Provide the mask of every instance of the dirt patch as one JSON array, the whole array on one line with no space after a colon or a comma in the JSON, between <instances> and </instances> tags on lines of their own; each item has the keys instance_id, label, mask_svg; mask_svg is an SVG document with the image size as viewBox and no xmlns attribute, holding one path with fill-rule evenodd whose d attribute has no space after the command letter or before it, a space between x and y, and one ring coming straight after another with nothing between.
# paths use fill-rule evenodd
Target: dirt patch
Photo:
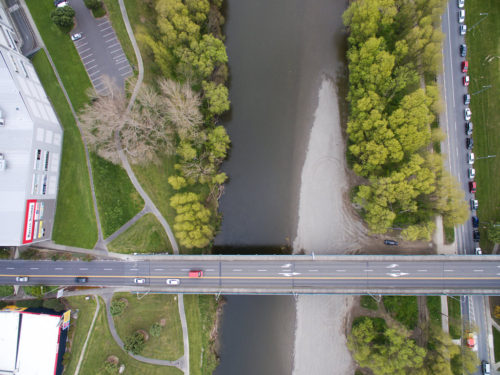
<instances>
[{"instance_id":1,"label":"dirt patch","mask_svg":"<svg viewBox=\"0 0 500 375\"><path fill-rule=\"evenodd\" d=\"M111 355L112 356L108 356L106 361L113 364L118 365L119 363L119 358L117 356Z\"/></svg>"},{"instance_id":2,"label":"dirt patch","mask_svg":"<svg viewBox=\"0 0 500 375\"><path fill-rule=\"evenodd\" d=\"M119 301L124 303L126 309L129 305L129 302L127 298L120 298Z\"/></svg>"},{"instance_id":3,"label":"dirt patch","mask_svg":"<svg viewBox=\"0 0 500 375\"><path fill-rule=\"evenodd\" d=\"M160 326L163 327L166 325L166 319L164 318L160 320L159 323Z\"/></svg>"}]
</instances>

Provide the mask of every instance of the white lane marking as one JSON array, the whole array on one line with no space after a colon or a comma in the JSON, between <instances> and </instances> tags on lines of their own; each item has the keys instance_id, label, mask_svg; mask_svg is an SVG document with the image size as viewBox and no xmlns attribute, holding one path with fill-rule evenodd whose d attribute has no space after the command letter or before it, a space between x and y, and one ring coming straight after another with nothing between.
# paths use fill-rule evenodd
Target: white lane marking
<instances>
[{"instance_id":1,"label":"white lane marking","mask_svg":"<svg viewBox=\"0 0 500 375\"><path fill-rule=\"evenodd\" d=\"M120 45L119 41L118 43L117 41L116 43L112 44L107 47L108 49L112 47Z\"/></svg>"},{"instance_id":2,"label":"white lane marking","mask_svg":"<svg viewBox=\"0 0 500 375\"><path fill-rule=\"evenodd\" d=\"M110 271L113 269L109 268L104 268L105 271Z\"/></svg>"},{"instance_id":3,"label":"white lane marking","mask_svg":"<svg viewBox=\"0 0 500 375\"><path fill-rule=\"evenodd\" d=\"M238 272L242 271L242 269L233 269L233 271Z\"/></svg>"},{"instance_id":4,"label":"white lane marking","mask_svg":"<svg viewBox=\"0 0 500 375\"><path fill-rule=\"evenodd\" d=\"M63 268L55 268L55 270L63 270Z\"/></svg>"},{"instance_id":5,"label":"white lane marking","mask_svg":"<svg viewBox=\"0 0 500 375\"><path fill-rule=\"evenodd\" d=\"M318 270L316 269L312 269L307 271L311 272L318 272Z\"/></svg>"},{"instance_id":6,"label":"white lane marking","mask_svg":"<svg viewBox=\"0 0 500 375\"><path fill-rule=\"evenodd\" d=\"M363 271L368 272L373 272L373 270L371 269L366 269Z\"/></svg>"},{"instance_id":7,"label":"white lane marking","mask_svg":"<svg viewBox=\"0 0 500 375\"><path fill-rule=\"evenodd\" d=\"M335 270L338 272L346 272L346 270L344 269L340 269L342 270Z\"/></svg>"},{"instance_id":8,"label":"white lane marking","mask_svg":"<svg viewBox=\"0 0 500 375\"><path fill-rule=\"evenodd\" d=\"M267 272L267 270L265 269L260 269L256 271L260 272Z\"/></svg>"},{"instance_id":9,"label":"white lane marking","mask_svg":"<svg viewBox=\"0 0 500 375\"><path fill-rule=\"evenodd\" d=\"M88 268L80 268L80 270L88 270Z\"/></svg>"},{"instance_id":10,"label":"white lane marking","mask_svg":"<svg viewBox=\"0 0 500 375\"><path fill-rule=\"evenodd\" d=\"M136 268L132 268L129 270L133 271L137 271L139 269Z\"/></svg>"},{"instance_id":11,"label":"white lane marking","mask_svg":"<svg viewBox=\"0 0 500 375\"><path fill-rule=\"evenodd\" d=\"M8 270L13 270L16 268L11 267L7 267Z\"/></svg>"},{"instance_id":12,"label":"white lane marking","mask_svg":"<svg viewBox=\"0 0 500 375\"><path fill-rule=\"evenodd\" d=\"M214 269L206 269L206 271L211 272L209 271L214 271Z\"/></svg>"},{"instance_id":13,"label":"white lane marking","mask_svg":"<svg viewBox=\"0 0 500 375\"><path fill-rule=\"evenodd\" d=\"M473 270L473 272L484 272L484 270L482 269L478 269L480 270Z\"/></svg>"},{"instance_id":14,"label":"white lane marking","mask_svg":"<svg viewBox=\"0 0 500 375\"><path fill-rule=\"evenodd\" d=\"M454 272L454 270L448 269L444 269L444 272Z\"/></svg>"},{"instance_id":15,"label":"white lane marking","mask_svg":"<svg viewBox=\"0 0 500 375\"><path fill-rule=\"evenodd\" d=\"M183 271L189 271L191 269L180 269Z\"/></svg>"},{"instance_id":16,"label":"white lane marking","mask_svg":"<svg viewBox=\"0 0 500 375\"><path fill-rule=\"evenodd\" d=\"M299 275L301 274L297 272L290 273L284 272L279 273L279 274L287 277Z\"/></svg>"},{"instance_id":17,"label":"white lane marking","mask_svg":"<svg viewBox=\"0 0 500 375\"><path fill-rule=\"evenodd\" d=\"M157 269L153 269L156 271L162 271L165 269L159 268Z\"/></svg>"},{"instance_id":18,"label":"white lane marking","mask_svg":"<svg viewBox=\"0 0 500 375\"><path fill-rule=\"evenodd\" d=\"M424 269L422 270L417 270L417 272L428 272L428 271Z\"/></svg>"},{"instance_id":19,"label":"white lane marking","mask_svg":"<svg viewBox=\"0 0 500 375\"><path fill-rule=\"evenodd\" d=\"M398 264L392 264L386 267L387 268L394 268L398 266Z\"/></svg>"},{"instance_id":20,"label":"white lane marking","mask_svg":"<svg viewBox=\"0 0 500 375\"><path fill-rule=\"evenodd\" d=\"M35 267L33 267L29 269L33 270L37 270L40 268Z\"/></svg>"}]
</instances>

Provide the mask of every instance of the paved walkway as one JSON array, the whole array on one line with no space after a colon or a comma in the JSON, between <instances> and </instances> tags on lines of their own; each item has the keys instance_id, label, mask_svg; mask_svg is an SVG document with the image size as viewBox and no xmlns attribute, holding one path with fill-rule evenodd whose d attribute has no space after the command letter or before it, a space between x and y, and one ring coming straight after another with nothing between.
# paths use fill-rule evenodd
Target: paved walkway
<instances>
[{"instance_id":1,"label":"paved walkway","mask_svg":"<svg viewBox=\"0 0 500 375\"><path fill-rule=\"evenodd\" d=\"M104 242L106 245L108 244L123 233L137 222L141 217L150 212L149 208L145 207L131 219L121 227L115 232L105 239Z\"/></svg>"},{"instance_id":2,"label":"paved walkway","mask_svg":"<svg viewBox=\"0 0 500 375\"><path fill-rule=\"evenodd\" d=\"M78 375L81 367L88 343L92 333L96 319L98 315L100 308L99 298L95 296L94 295L94 299L96 300L96 308L94 316L90 326L89 329L85 342L81 351L79 359L74 375Z\"/></svg>"},{"instance_id":3,"label":"paved walkway","mask_svg":"<svg viewBox=\"0 0 500 375\"><path fill-rule=\"evenodd\" d=\"M441 299L441 310L442 328L445 333L449 333L449 318L448 309L447 296L442 294Z\"/></svg>"}]
</instances>

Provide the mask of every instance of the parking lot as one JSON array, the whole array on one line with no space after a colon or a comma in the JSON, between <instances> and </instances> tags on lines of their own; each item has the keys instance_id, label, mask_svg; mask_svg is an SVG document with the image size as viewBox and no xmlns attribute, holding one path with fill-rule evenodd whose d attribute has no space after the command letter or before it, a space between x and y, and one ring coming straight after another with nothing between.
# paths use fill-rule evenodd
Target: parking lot
<instances>
[{"instance_id":1,"label":"parking lot","mask_svg":"<svg viewBox=\"0 0 500 375\"><path fill-rule=\"evenodd\" d=\"M82 0L70 0L70 4L74 9L76 13L76 26L71 35L81 34L80 38L74 41L77 50L94 87L99 94L105 95L107 90L103 80L103 76L109 76L120 87L124 87L125 79L133 75L133 70L124 53L120 43L112 26L108 18L104 17L97 19L93 17L91 12L85 6Z\"/></svg>"}]
</instances>

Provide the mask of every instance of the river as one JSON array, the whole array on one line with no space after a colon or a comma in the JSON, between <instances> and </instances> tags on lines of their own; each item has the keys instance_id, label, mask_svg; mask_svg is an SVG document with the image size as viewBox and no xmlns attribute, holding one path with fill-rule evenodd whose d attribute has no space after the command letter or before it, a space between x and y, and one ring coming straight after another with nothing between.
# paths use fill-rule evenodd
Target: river
<instances>
[{"instance_id":1,"label":"river","mask_svg":"<svg viewBox=\"0 0 500 375\"><path fill-rule=\"evenodd\" d=\"M340 16L347 6L347 0L228 0L226 10L226 44L229 58L231 111L225 118L225 124L232 141L230 154L222 169L230 176L219 206L223 216L221 229L215 240L215 253L275 253L289 250L296 235L301 172L303 166L315 109L318 103L318 93L322 80L326 77L338 83L344 76L345 36ZM295 319L295 304L292 297L271 297L229 296L225 307L221 330L220 365L214 374L220 375L247 374L291 374L293 365L293 350Z\"/></svg>"}]
</instances>

